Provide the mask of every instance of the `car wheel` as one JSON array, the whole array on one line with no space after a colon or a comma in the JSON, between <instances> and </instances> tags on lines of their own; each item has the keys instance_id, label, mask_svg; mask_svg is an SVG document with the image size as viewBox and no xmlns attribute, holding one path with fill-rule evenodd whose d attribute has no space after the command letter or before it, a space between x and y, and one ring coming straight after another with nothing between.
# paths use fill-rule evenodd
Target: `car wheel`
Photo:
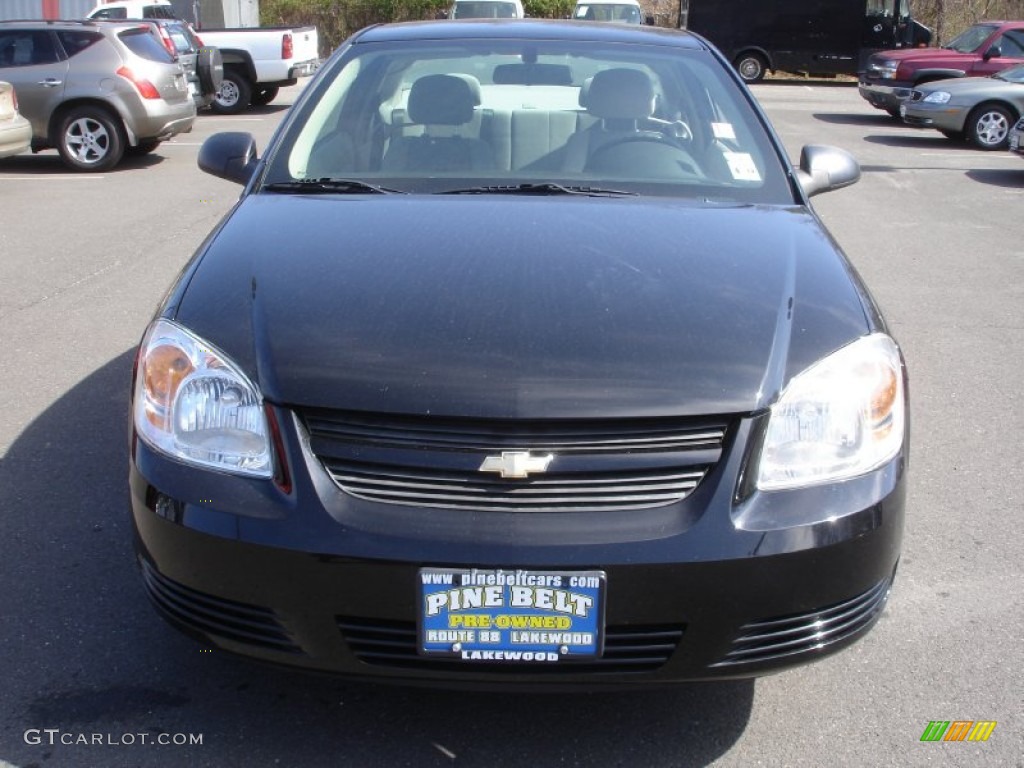
<instances>
[{"instance_id":1,"label":"car wheel","mask_svg":"<svg viewBox=\"0 0 1024 768\"><path fill-rule=\"evenodd\" d=\"M150 153L157 149L162 142L158 139L148 139L144 140L140 140L136 146L127 146L124 154L134 156L142 156Z\"/></svg>"},{"instance_id":2,"label":"car wheel","mask_svg":"<svg viewBox=\"0 0 1024 768\"><path fill-rule=\"evenodd\" d=\"M748 83L755 83L762 80L767 70L767 61L761 54L754 52L748 52L742 54L735 60L734 65L743 80Z\"/></svg>"},{"instance_id":3,"label":"car wheel","mask_svg":"<svg viewBox=\"0 0 1024 768\"><path fill-rule=\"evenodd\" d=\"M253 105L262 106L266 105L273 101L276 97L279 91L279 87L258 88L253 94L251 102Z\"/></svg>"},{"instance_id":4,"label":"car wheel","mask_svg":"<svg viewBox=\"0 0 1024 768\"><path fill-rule=\"evenodd\" d=\"M983 104L971 112L966 123L966 133L969 139L979 148L987 150L997 150L1007 148L1009 130L1018 118L1006 107L996 104Z\"/></svg>"},{"instance_id":5,"label":"car wheel","mask_svg":"<svg viewBox=\"0 0 1024 768\"><path fill-rule=\"evenodd\" d=\"M92 106L84 106L69 111L60 122L58 148L63 161L74 170L90 172L100 172L108 170L116 166L123 156L125 143L120 123L104 108Z\"/></svg>"},{"instance_id":6,"label":"car wheel","mask_svg":"<svg viewBox=\"0 0 1024 768\"><path fill-rule=\"evenodd\" d=\"M221 114L236 114L244 110L250 104L252 89L247 79L236 71L224 71L223 80L211 106L214 111Z\"/></svg>"},{"instance_id":7,"label":"car wheel","mask_svg":"<svg viewBox=\"0 0 1024 768\"><path fill-rule=\"evenodd\" d=\"M219 93L224 75L222 56L219 48L203 47L199 49L197 60L197 69L202 95L206 96Z\"/></svg>"}]
</instances>

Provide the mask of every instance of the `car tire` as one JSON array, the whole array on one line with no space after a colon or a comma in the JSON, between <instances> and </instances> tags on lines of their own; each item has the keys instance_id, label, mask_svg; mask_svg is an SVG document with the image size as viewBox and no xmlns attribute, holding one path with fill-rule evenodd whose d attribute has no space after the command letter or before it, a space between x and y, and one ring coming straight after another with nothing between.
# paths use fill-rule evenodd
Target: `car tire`
<instances>
[{"instance_id":1,"label":"car tire","mask_svg":"<svg viewBox=\"0 0 1024 768\"><path fill-rule=\"evenodd\" d=\"M162 143L160 139L144 139L139 141L136 146L127 146L125 149L125 155L130 156L143 156L151 153L157 149Z\"/></svg>"},{"instance_id":2,"label":"car tire","mask_svg":"<svg viewBox=\"0 0 1024 768\"><path fill-rule=\"evenodd\" d=\"M280 88L272 86L272 87L259 88L253 93L251 101L252 104L258 106L265 106L274 100L278 94Z\"/></svg>"},{"instance_id":3,"label":"car tire","mask_svg":"<svg viewBox=\"0 0 1024 768\"><path fill-rule=\"evenodd\" d=\"M1018 118L1009 108L999 104L990 103L980 105L971 112L965 125L965 132L970 141L976 146L985 150L999 150L1007 148L1009 131Z\"/></svg>"},{"instance_id":4,"label":"car tire","mask_svg":"<svg viewBox=\"0 0 1024 768\"><path fill-rule=\"evenodd\" d=\"M225 70L220 87L210 107L219 114L238 114L249 106L252 95L252 88L247 78L236 70Z\"/></svg>"},{"instance_id":5,"label":"car tire","mask_svg":"<svg viewBox=\"0 0 1024 768\"><path fill-rule=\"evenodd\" d=\"M99 106L83 106L69 110L59 122L57 148L64 163L76 171L101 172L109 170L117 165L123 156L126 143L121 123L107 110Z\"/></svg>"},{"instance_id":6,"label":"car tire","mask_svg":"<svg viewBox=\"0 0 1024 768\"><path fill-rule=\"evenodd\" d=\"M205 96L217 94L221 87L224 74L223 62L220 49L211 47L203 47L198 50L197 61L197 71L202 95Z\"/></svg>"},{"instance_id":7,"label":"car tire","mask_svg":"<svg viewBox=\"0 0 1024 768\"><path fill-rule=\"evenodd\" d=\"M756 83L761 81L764 77L767 70L767 62L764 56L756 52L746 52L739 55L734 62L734 66L742 79L748 83Z\"/></svg>"}]
</instances>

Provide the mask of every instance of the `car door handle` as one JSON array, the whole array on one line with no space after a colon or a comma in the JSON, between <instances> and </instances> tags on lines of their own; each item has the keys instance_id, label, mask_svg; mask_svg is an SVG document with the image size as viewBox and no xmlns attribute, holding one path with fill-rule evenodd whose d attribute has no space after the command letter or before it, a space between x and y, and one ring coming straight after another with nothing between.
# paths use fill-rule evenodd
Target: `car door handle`
<instances>
[{"instance_id":1,"label":"car door handle","mask_svg":"<svg viewBox=\"0 0 1024 768\"><path fill-rule=\"evenodd\" d=\"M61 85L63 81L53 78L47 78L37 83L46 87L55 87Z\"/></svg>"}]
</instances>

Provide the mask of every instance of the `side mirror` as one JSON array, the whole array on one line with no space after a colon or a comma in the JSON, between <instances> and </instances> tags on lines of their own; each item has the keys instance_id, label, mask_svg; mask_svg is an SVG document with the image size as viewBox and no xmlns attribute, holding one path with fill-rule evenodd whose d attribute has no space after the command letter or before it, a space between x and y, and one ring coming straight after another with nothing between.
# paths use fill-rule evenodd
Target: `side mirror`
<instances>
[{"instance_id":1,"label":"side mirror","mask_svg":"<svg viewBox=\"0 0 1024 768\"><path fill-rule=\"evenodd\" d=\"M856 160L850 153L835 147L820 145L805 145L801 152L799 168L796 173L805 194L809 197L820 193L842 188L851 185L860 179L860 167Z\"/></svg>"},{"instance_id":2,"label":"side mirror","mask_svg":"<svg viewBox=\"0 0 1024 768\"><path fill-rule=\"evenodd\" d=\"M983 60L987 61L992 58L1002 57L1002 52L1000 44L995 44L990 46L983 56Z\"/></svg>"},{"instance_id":3,"label":"side mirror","mask_svg":"<svg viewBox=\"0 0 1024 768\"><path fill-rule=\"evenodd\" d=\"M206 139L200 149L198 157L198 165L200 169L215 176L244 185L250 181L257 165L257 149L254 137L250 133L238 132L221 132L213 135Z\"/></svg>"}]
</instances>

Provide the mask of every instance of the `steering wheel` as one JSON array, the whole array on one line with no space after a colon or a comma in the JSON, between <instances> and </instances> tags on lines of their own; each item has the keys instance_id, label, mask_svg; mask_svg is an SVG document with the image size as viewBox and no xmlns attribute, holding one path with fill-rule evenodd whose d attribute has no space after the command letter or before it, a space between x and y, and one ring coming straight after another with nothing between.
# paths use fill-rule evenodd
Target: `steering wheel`
<instances>
[{"instance_id":1,"label":"steering wheel","mask_svg":"<svg viewBox=\"0 0 1024 768\"><path fill-rule=\"evenodd\" d=\"M622 154L618 164L635 164L636 157L630 159L628 150L624 155L621 148L629 145L652 144L673 151L673 157L662 152L658 152L645 159L653 160L659 162L659 170L674 166L690 176L700 175L691 155L676 139L660 133L636 133L614 139L600 146L591 153L585 165L585 170L592 170L605 164L613 168L617 164L610 160L615 153ZM673 178L679 177L674 174L668 177Z\"/></svg>"}]
</instances>

